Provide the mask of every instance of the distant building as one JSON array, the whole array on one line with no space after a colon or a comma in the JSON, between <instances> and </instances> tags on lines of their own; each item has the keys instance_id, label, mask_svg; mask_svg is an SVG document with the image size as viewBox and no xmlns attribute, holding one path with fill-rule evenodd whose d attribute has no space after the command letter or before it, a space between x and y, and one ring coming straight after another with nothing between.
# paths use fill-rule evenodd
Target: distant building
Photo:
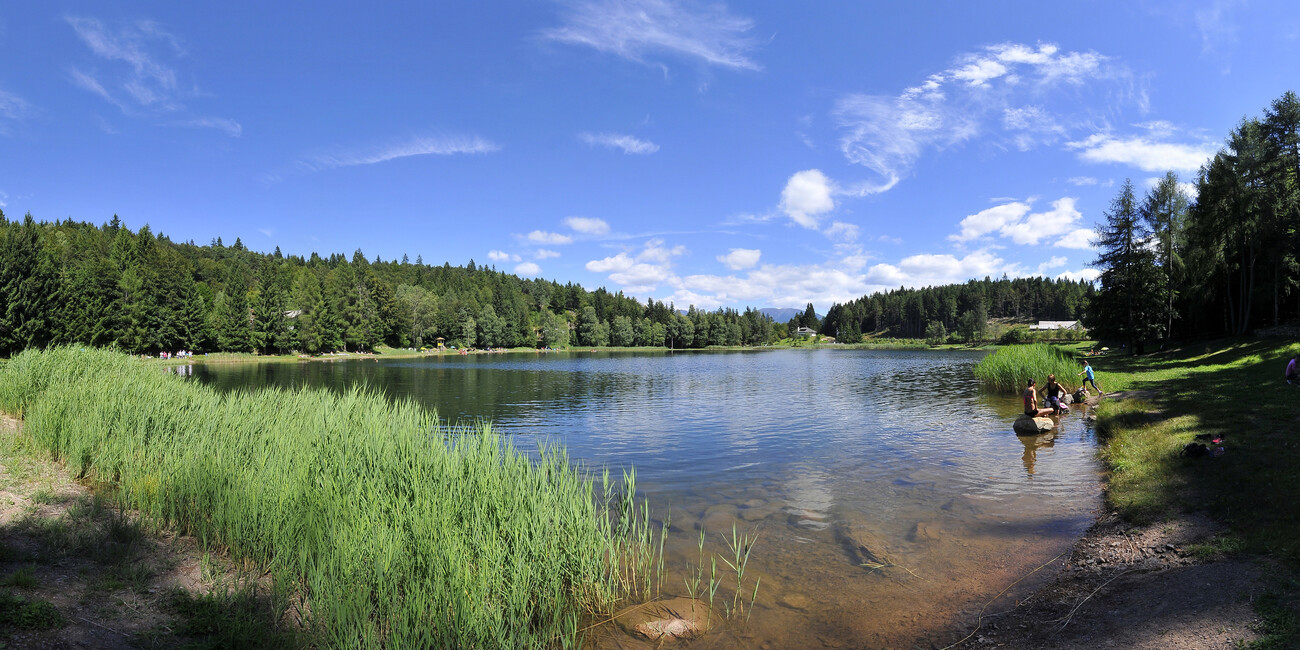
<instances>
[{"instance_id":1,"label":"distant building","mask_svg":"<svg viewBox=\"0 0 1300 650\"><path fill-rule=\"evenodd\" d=\"M1073 321L1040 321L1035 325L1030 325L1029 330L1078 330L1082 329L1078 320Z\"/></svg>"},{"instance_id":2,"label":"distant building","mask_svg":"<svg viewBox=\"0 0 1300 650\"><path fill-rule=\"evenodd\" d=\"M799 327L796 332L796 335L806 337L813 336L817 333L816 330L806 327Z\"/></svg>"}]
</instances>

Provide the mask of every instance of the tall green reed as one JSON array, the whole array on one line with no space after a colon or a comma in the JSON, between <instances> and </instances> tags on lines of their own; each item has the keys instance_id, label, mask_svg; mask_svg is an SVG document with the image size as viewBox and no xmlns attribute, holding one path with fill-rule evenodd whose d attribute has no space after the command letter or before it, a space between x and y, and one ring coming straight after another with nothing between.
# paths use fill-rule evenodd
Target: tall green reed
<instances>
[{"instance_id":1,"label":"tall green reed","mask_svg":"<svg viewBox=\"0 0 1300 650\"><path fill-rule=\"evenodd\" d=\"M974 369L975 378L988 389L1005 393L1016 393L1024 388L1029 378L1035 378L1040 387L1045 383L1049 374L1055 374L1059 383L1072 388L1078 384L1076 374L1082 367L1070 351L1053 345L1039 343L1001 347L980 361Z\"/></svg>"},{"instance_id":2,"label":"tall green reed","mask_svg":"<svg viewBox=\"0 0 1300 650\"><path fill-rule=\"evenodd\" d=\"M621 485L604 474L598 499L593 478L558 446L540 445L535 458L519 451L485 424L453 430L410 401L391 402L371 392L267 389L222 394L115 352L64 348L20 354L0 370L0 409L25 418L24 432L82 477L113 484L121 504L266 568L280 589L298 589L309 605L309 629L327 647L546 647L576 644L585 618L614 610L621 601L657 595L666 522L659 532L651 526L648 505L635 499L635 473L627 472Z\"/></svg>"}]
</instances>

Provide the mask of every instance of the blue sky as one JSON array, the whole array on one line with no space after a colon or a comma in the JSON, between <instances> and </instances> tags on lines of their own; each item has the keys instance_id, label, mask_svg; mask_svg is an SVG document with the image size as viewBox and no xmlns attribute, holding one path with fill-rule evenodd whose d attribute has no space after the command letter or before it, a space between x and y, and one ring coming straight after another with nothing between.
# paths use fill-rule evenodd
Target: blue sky
<instances>
[{"instance_id":1,"label":"blue sky","mask_svg":"<svg viewBox=\"0 0 1300 650\"><path fill-rule=\"evenodd\" d=\"M0 10L0 207L8 216L105 222L116 212L133 228L146 224L176 240L242 239L253 250L349 254L495 265L498 269L700 306L818 306L892 288L950 283L987 275L1092 277L1089 236L1125 177L1142 189L1169 169L1188 182L1233 126L1300 82L1300 14L1287 2L905 3L702 3L653 0L537 2L314 4L288 8L275 3L7 3Z\"/></svg>"}]
</instances>

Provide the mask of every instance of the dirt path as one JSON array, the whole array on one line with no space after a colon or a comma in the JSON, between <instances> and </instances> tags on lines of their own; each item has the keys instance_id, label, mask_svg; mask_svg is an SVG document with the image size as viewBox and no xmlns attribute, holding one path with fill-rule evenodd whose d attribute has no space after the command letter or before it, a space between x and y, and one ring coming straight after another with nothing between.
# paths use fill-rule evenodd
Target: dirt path
<instances>
[{"instance_id":1,"label":"dirt path","mask_svg":"<svg viewBox=\"0 0 1300 650\"><path fill-rule=\"evenodd\" d=\"M135 514L119 512L37 452L24 449L17 434L21 423L0 413L0 647L39 648L173 648L191 644L195 647L289 647L294 637L266 613L279 610L264 599L265 582L238 570L219 554L204 553L194 539L148 528Z\"/></svg>"}]
</instances>

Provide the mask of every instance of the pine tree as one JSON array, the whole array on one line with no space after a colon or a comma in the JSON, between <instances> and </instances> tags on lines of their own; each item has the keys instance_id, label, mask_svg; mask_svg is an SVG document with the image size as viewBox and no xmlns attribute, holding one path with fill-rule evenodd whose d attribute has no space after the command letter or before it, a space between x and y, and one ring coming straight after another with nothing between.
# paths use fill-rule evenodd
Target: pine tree
<instances>
[{"instance_id":1,"label":"pine tree","mask_svg":"<svg viewBox=\"0 0 1300 650\"><path fill-rule=\"evenodd\" d=\"M1094 297L1087 326L1099 338L1117 339L1126 342L1135 353L1142 353L1144 342L1160 338L1166 324L1163 279L1156 265L1156 256L1150 241L1152 235L1141 219L1131 181L1127 180L1105 215L1106 224L1099 224L1096 244L1100 250L1099 257L1091 264L1101 269L1100 288Z\"/></svg>"}]
</instances>

